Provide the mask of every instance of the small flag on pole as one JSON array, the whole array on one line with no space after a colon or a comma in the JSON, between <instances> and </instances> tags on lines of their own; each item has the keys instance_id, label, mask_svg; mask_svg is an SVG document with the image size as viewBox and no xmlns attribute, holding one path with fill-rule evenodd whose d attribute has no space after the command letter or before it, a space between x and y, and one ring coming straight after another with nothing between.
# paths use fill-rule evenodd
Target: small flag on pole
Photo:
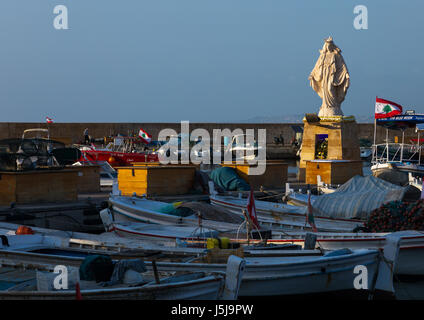
<instances>
[{"instance_id":1,"label":"small flag on pole","mask_svg":"<svg viewBox=\"0 0 424 320\"><path fill-rule=\"evenodd\" d=\"M383 99L376 97L375 114L375 119L386 118L401 114L402 114L402 106L396 103Z\"/></svg>"},{"instance_id":2,"label":"small flag on pole","mask_svg":"<svg viewBox=\"0 0 424 320\"><path fill-rule=\"evenodd\" d=\"M82 294L81 296L80 285L78 281L76 284L76 294L75 299L78 300L82 300Z\"/></svg>"},{"instance_id":3,"label":"small flag on pole","mask_svg":"<svg viewBox=\"0 0 424 320\"><path fill-rule=\"evenodd\" d=\"M48 117L46 117L46 122L49 123L53 123L53 119L52 119Z\"/></svg>"},{"instance_id":4,"label":"small flag on pole","mask_svg":"<svg viewBox=\"0 0 424 320\"><path fill-rule=\"evenodd\" d=\"M140 127L139 136L144 143L149 144L152 140L150 135L142 129Z\"/></svg>"},{"instance_id":5,"label":"small flag on pole","mask_svg":"<svg viewBox=\"0 0 424 320\"><path fill-rule=\"evenodd\" d=\"M258 229L260 229L260 227L257 219L256 210L254 199L253 189L251 188L248 199L247 209L249 214L249 216L257 228Z\"/></svg>"},{"instance_id":6,"label":"small flag on pole","mask_svg":"<svg viewBox=\"0 0 424 320\"><path fill-rule=\"evenodd\" d=\"M317 232L317 229L314 221L313 210L311 203L311 193L309 189L308 191L308 211L306 217L306 222L310 224L312 228L313 232Z\"/></svg>"}]
</instances>

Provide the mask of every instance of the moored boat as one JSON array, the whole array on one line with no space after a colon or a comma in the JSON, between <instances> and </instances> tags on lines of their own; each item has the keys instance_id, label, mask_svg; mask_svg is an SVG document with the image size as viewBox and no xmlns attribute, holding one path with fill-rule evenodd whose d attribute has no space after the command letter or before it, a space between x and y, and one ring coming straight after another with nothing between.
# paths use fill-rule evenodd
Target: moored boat
<instances>
[{"instance_id":1,"label":"moored boat","mask_svg":"<svg viewBox=\"0 0 424 320\"><path fill-rule=\"evenodd\" d=\"M246 267L239 293L240 296L266 296L306 294L350 290L355 289L354 280L357 275L354 270L359 265L366 267L368 278L367 288L374 290L373 277L377 276L377 284L375 288L380 290L393 291L392 274L390 269L385 265L387 261L395 265L399 249L399 241L398 237L393 237L384 249L385 258L383 263L378 250L370 250L366 249L352 250L346 249L330 252L321 256L308 256L270 257L246 258ZM193 262L187 263L161 262L156 265L161 270L182 270L189 271L212 270L222 270L224 265L217 263L209 263Z\"/></svg>"},{"instance_id":2,"label":"moored boat","mask_svg":"<svg viewBox=\"0 0 424 320\"><path fill-rule=\"evenodd\" d=\"M149 200L145 198L131 197L111 195L109 201L114 220L118 222L138 222L175 225L202 227L221 231L226 230L235 230L240 226L238 224L212 220L203 218L202 215L193 211L185 211L180 214L168 211L173 205L165 202Z\"/></svg>"},{"instance_id":3,"label":"moored boat","mask_svg":"<svg viewBox=\"0 0 424 320\"><path fill-rule=\"evenodd\" d=\"M305 206L297 206L280 203L271 202L267 201L255 200L255 206L259 225L268 227L272 230L278 231L285 230L285 231L292 230L311 230L311 226L306 222L307 208L307 201ZM314 217L316 226L319 231L338 232L350 232L358 226L363 224L362 220L350 219L337 219L319 216ZM242 216L242 210L246 210L248 198L237 197L224 195L219 195L212 189L212 184L210 184L210 190L212 190L210 197L211 204L226 209L235 214Z\"/></svg>"}]
</instances>

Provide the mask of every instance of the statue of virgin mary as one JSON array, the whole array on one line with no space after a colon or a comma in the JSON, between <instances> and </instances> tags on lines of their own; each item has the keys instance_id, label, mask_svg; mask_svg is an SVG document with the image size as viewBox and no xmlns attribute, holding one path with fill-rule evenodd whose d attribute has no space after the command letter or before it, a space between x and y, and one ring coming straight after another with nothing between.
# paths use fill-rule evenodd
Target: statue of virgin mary
<instances>
[{"instance_id":1,"label":"statue of virgin mary","mask_svg":"<svg viewBox=\"0 0 424 320\"><path fill-rule=\"evenodd\" d=\"M344 100L346 94L350 83L349 75L347 67L341 54L341 50L333 43L333 40L330 36L325 42L315 66L309 77L311 87L322 99L322 104L318 116L321 117L326 117L343 116L343 113L341 109L341 104Z\"/></svg>"}]
</instances>

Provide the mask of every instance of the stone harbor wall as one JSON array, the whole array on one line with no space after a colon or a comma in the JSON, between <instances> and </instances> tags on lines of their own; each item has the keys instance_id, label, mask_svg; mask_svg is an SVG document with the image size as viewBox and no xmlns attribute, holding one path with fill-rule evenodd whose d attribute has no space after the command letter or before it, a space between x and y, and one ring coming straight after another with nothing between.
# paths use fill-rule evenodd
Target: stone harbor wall
<instances>
[{"instance_id":1,"label":"stone harbor wall","mask_svg":"<svg viewBox=\"0 0 424 320\"><path fill-rule=\"evenodd\" d=\"M85 128L89 128L89 135L94 138L99 138L119 134L126 135L137 134L140 127L147 132L156 140L160 131L166 128L170 128L180 132L180 123L52 123L54 124L37 123L4 122L0 124L0 139L13 138L21 137L24 130L32 128L45 128L49 127L51 137L65 141L69 143L77 143L83 140L83 132ZM255 129L255 134L260 129L266 129L267 137L267 144L275 144L274 137L279 138L281 134L284 139L284 145L289 145L295 134L292 128L293 125L303 127L303 123L190 123L190 131L199 128L206 129L212 135L213 129L228 129L232 130L239 128L244 131L247 129ZM359 134L358 139L366 139L373 140L374 125L371 123L359 123ZM385 138L385 129L378 127L377 134L381 143ZM401 131L389 130L389 138L392 142L395 136L402 136ZM405 137L412 137L416 135L413 129L410 129L405 132Z\"/></svg>"}]
</instances>

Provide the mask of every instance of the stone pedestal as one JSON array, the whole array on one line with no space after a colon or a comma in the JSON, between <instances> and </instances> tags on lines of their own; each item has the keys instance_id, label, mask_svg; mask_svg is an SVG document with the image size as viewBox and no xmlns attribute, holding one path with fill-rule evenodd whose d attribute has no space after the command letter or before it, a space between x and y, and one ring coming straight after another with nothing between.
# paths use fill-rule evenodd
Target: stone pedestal
<instances>
[{"instance_id":1,"label":"stone pedestal","mask_svg":"<svg viewBox=\"0 0 424 320\"><path fill-rule=\"evenodd\" d=\"M298 180L304 183L306 175L306 161L311 160L360 160L360 150L358 133L358 126L353 116L348 117L342 116L316 119L319 121L307 120L308 116L304 118L304 129L298 176ZM316 155L317 141L318 139L322 139L323 136L327 136L328 143L326 156L322 158Z\"/></svg>"},{"instance_id":2,"label":"stone pedestal","mask_svg":"<svg viewBox=\"0 0 424 320\"><path fill-rule=\"evenodd\" d=\"M306 160L306 184L317 184L317 175L321 176L321 181L326 184L333 185L339 185L343 184L356 175L363 175L362 165L363 167L362 161L358 160Z\"/></svg>"}]
</instances>

